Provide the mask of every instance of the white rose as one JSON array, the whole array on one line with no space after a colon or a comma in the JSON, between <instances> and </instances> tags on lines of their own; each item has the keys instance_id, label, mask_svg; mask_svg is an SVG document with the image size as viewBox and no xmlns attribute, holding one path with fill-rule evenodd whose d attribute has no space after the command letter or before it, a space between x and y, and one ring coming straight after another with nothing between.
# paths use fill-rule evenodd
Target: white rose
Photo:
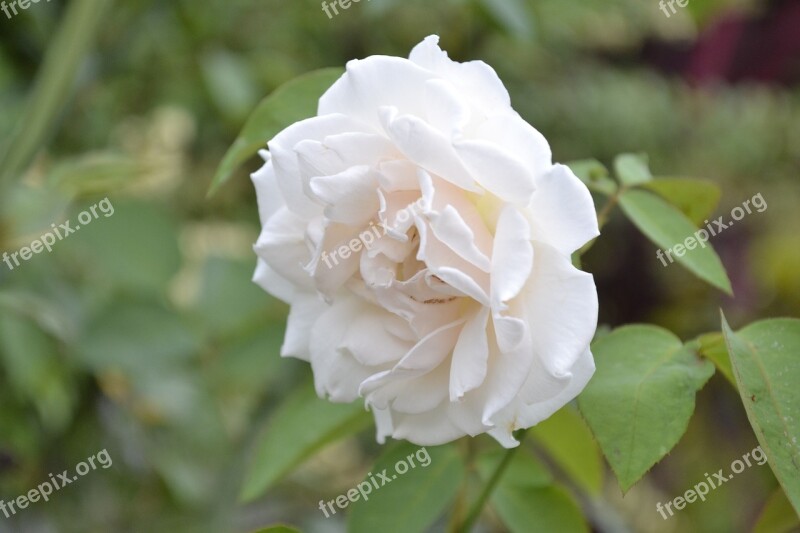
<instances>
[{"instance_id":1,"label":"white rose","mask_svg":"<svg viewBox=\"0 0 800 533\"><path fill-rule=\"evenodd\" d=\"M422 445L440 444L465 436L488 432L507 448L515 445L511 431L536 425L575 397L585 387L595 368L589 345L597 325L597 295L592 276L571 266L570 254L599 234L593 202L587 189L566 166L552 164L548 141L511 108L508 93L492 68L482 62L455 63L438 47L438 37L430 36L413 49L409 59L379 56L348 62L346 73L321 97L317 116L289 126L268 143L269 152L261 151L266 163L254 176L263 230L254 249L260 258L254 280L270 293L292 305L281 355L310 360L318 394L340 403L363 397L375 416L380 443L388 436Z\"/></svg>"}]
</instances>

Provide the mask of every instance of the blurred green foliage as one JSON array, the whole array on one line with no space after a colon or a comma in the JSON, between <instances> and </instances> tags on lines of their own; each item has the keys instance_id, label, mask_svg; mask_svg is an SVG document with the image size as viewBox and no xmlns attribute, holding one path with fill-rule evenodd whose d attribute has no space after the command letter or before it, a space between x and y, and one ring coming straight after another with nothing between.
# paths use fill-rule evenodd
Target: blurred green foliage
<instances>
[{"instance_id":1,"label":"blurred green foliage","mask_svg":"<svg viewBox=\"0 0 800 533\"><path fill-rule=\"evenodd\" d=\"M738 297L727 300L678 267L662 268L651 245L615 216L583 263L600 288L602 323L654 322L686 338L718 328L718 308L723 303L731 323L741 324L760 316L800 315L800 246L797 238L800 146L800 90L757 85L693 88L636 60L646 39L692 39L714 17L733 6L753 8L753 1L691 0L689 10L667 20L654 2L635 0L442 0L370 0L328 20L316 0L116 1L105 7L81 0L37 4L10 20L0 16L0 155L5 154L0 183L0 251L15 251L107 195L116 211L12 271L0 263L0 494L7 501L107 447L115 468L96 471L0 525L18 531L247 531L271 522L293 523L311 531L340 531L345 522L307 511L358 483L379 453L371 430L327 448L261 499L245 506L237 500L258 438L283 398L308 382L306 364L279 358L286 308L249 282L255 262L251 249L259 230L254 194L245 175L259 165L255 154L213 198L205 199L216 168L258 101L284 82L318 67L341 67L348 59L374 54L404 55L426 35L437 32L454 60L482 59L494 66L510 90L515 108L549 138L557 161L596 158L609 165L620 152L647 152L654 175L706 177L723 188L718 215L760 191L770 208L714 240ZM610 524L622 519L637 531L747 531L776 484L767 469L752 469L667 523L656 517L655 504L679 494L708 469L722 467L755 445L735 390L718 374L698 398L699 409L678 447L623 499L608 480L602 491ZM525 512L512 500L499 502L499 512L523 521ZM574 504L554 492L552 514ZM36 74L48 63L55 70L36 85ZM525 490L553 490L546 481Z\"/></svg>"}]
</instances>

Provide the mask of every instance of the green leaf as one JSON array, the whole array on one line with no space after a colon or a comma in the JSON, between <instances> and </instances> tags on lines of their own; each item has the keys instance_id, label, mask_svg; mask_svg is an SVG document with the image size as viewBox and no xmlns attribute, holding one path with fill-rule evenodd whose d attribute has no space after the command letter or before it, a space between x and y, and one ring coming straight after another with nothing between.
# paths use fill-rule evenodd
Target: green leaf
<instances>
[{"instance_id":1,"label":"green leaf","mask_svg":"<svg viewBox=\"0 0 800 533\"><path fill-rule=\"evenodd\" d=\"M251 260L237 261L211 256L206 261L202 269L201 288L194 306L196 315L203 320L207 331L220 335L241 336L241 332L249 327L263 328L265 318L279 313L285 319L286 313L284 306L261 291L253 291L253 284L251 280L253 267ZM276 338L283 338L282 334Z\"/></svg>"},{"instance_id":2,"label":"green leaf","mask_svg":"<svg viewBox=\"0 0 800 533\"><path fill-rule=\"evenodd\" d=\"M572 406L566 406L544 421L529 430L536 439L545 449L550 457L579 485L587 492L591 494L599 494L602 488L603 476L603 465L600 449L591 432L577 411Z\"/></svg>"},{"instance_id":3,"label":"green leaf","mask_svg":"<svg viewBox=\"0 0 800 533\"><path fill-rule=\"evenodd\" d=\"M661 247L655 258L667 267L672 260L676 260L700 278L727 293L732 294L731 285L722 263L713 248L704 242L700 247L695 235L698 230L684 214L653 193L641 190L627 190L620 196L620 203L623 210L628 217L652 242ZM691 241L693 249L687 248Z\"/></svg>"},{"instance_id":4,"label":"green leaf","mask_svg":"<svg viewBox=\"0 0 800 533\"><path fill-rule=\"evenodd\" d=\"M521 449L516 453L491 497L491 503L504 523L512 533L527 533L533 531L573 533L571 532L588 532L589 528L585 521L579 508L569 493L561 487L553 485L551 477L527 450ZM484 480L488 478L506 451L500 451L482 459L478 466Z\"/></svg>"},{"instance_id":5,"label":"green leaf","mask_svg":"<svg viewBox=\"0 0 800 533\"><path fill-rule=\"evenodd\" d=\"M69 4L62 23L50 43L43 63L37 75L25 113L4 156L0 160L0 186L24 171L42 145L53 132L60 111L72 93L71 89L83 60L93 41L96 31L100 27L108 7L112 4L111 0L78 0Z\"/></svg>"},{"instance_id":6,"label":"green leaf","mask_svg":"<svg viewBox=\"0 0 800 533\"><path fill-rule=\"evenodd\" d=\"M277 89L260 103L247 121L242 131L225 155L216 173L208 194L213 195L221 185L226 182L237 169L260 149L266 147L266 143L278 133L295 122L314 116L317 111L318 100L322 95L343 73L342 68L327 68L308 73L288 82Z\"/></svg>"},{"instance_id":7,"label":"green leaf","mask_svg":"<svg viewBox=\"0 0 800 533\"><path fill-rule=\"evenodd\" d=\"M800 319L773 319L756 322L735 333L730 328L723 314L722 325L739 390L751 425L775 475L786 493L796 512L800 513L800 422L800 329Z\"/></svg>"},{"instance_id":8,"label":"green leaf","mask_svg":"<svg viewBox=\"0 0 800 533\"><path fill-rule=\"evenodd\" d=\"M530 11L524 0L481 0L481 3L493 18L510 34L524 40L530 40L533 35L533 25L532 16Z\"/></svg>"},{"instance_id":9,"label":"green leaf","mask_svg":"<svg viewBox=\"0 0 800 533\"><path fill-rule=\"evenodd\" d=\"M362 401L349 404L339 404L320 399L310 384L304 384L282 404L272 416L257 444L254 461L245 481L241 496L243 501L252 501L260 496L282 477L288 474L325 445L355 433L368 426L371 420L371 415L365 411Z\"/></svg>"},{"instance_id":10,"label":"green leaf","mask_svg":"<svg viewBox=\"0 0 800 533\"><path fill-rule=\"evenodd\" d=\"M178 243L178 228L173 215L153 204L140 201L120 200L113 199L114 213L110 216L101 216L70 237L69 247L56 245L55 252L68 254L90 271L93 278L99 286L104 282L140 293L162 294L166 286L181 267L181 255ZM77 215L72 215L71 220L77 220Z\"/></svg>"},{"instance_id":11,"label":"green leaf","mask_svg":"<svg viewBox=\"0 0 800 533\"><path fill-rule=\"evenodd\" d=\"M31 319L43 331L63 342L69 342L74 340L74 335L77 328L77 318L55 302L30 292L9 289L0 291L0 313L6 312Z\"/></svg>"},{"instance_id":12,"label":"green leaf","mask_svg":"<svg viewBox=\"0 0 800 533\"><path fill-rule=\"evenodd\" d=\"M614 161L614 169L617 177L622 184L628 186L633 186L642 184L651 181L653 178L648 165L648 157L644 154L619 154Z\"/></svg>"},{"instance_id":13,"label":"green leaf","mask_svg":"<svg viewBox=\"0 0 800 533\"><path fill-rule=\"evenodd\" d=\"M600 193L609 196L613 195L618 189L618 185L609 175L608 169L604 165L598 161L593 159L579 160L566 163L575 174L589 189Z\"/></svg>"},{"instance_id":14,"label":"green leaf","mask_svg":"<svg viewBox=\"0 0 800 533\"><path fill-rule=\"evenodd\" d=\"M129 379L159 373L182 366L201 350L202 340L186 324L180 316L157 303L143 302L124 304L117 302L101 309L79 340L75 350L75 359L97 372L112 370L122 371Z\"/></svg>"},{"instance_id":15,"label":"green leaf","mask_svg":"<svg viewBox=\"0 0 800 533\"><path fill-rule=\"evenodd\" d=\"M697 228L703 226L717 207L721 194L721 189L712 181L688 178L658 178L643 184L643 187L659 195L686 215Z\"/></svg>"},{"instance_id":16,"label":"green leaf","mask_svg":"<svg viewBox=\"0 0 800 533\"><path fill-rule=\"evenodd\" d=\"M762 512L753 529L753 533L787 533L796 532L800 527L800 519L787 498L784 491L778 487L768 499Z\"/></svg>"},{"instance_id":17,"label":"green leaf","mask_svg":"<svg viewBox=\"0 0 800 533\"><path fill-rule=\"evenodd\" d=\"M62 431L70 421L77 402L73 378L63 361L58 355L58 348L53 340L36 327L33 322L6 314L0 314L0 362L8 384L14 391L33 403L36 407L43 424L49 431Z\"/></svg>"},{"instance_id":18,"label":"green leaf","mask_svg":"<svg viewBox=\"0 0 800 533\"><path fill-rule=\"evenodd\" d=\"M734 387L738 388L733 372L732 365L728 353L723 333L715 332L702 335L696 339L693 343L689 343L701 356L706 358L712 362L715 366Z\"/></svg>"},{"instance_id":19,"label":"green leaf","mask_svg":"<svg viewBox=\"0 0 800 533\"><path fill-rule=\"evenodd\" d=\"M460 457L452 445L421 448L403 441L392 447L380 457L363 482L358 485L368 497L366 501L360 493L354 496L351 510L348 517L348 531L352 533L371 533L387 529L389 519L391 530L406 533L424 533L454 500L464 474L464 468ZM407 467L412 459L416 465L403 474L396 467L404 462ZM383 473L391 480L383 485L378 473ZM379 488L369 482L375 478Z\"/></svg>"},{"instance_id":20,"label":"green leaf","mask_svg":"<svg viewBox=\"0 0 800 533\"><path fill-rule=\"evenodd\" d=\"M707 361L702 361L671 332L654 326L644 325L632 325L620 328L596 341L592 346L597 368L595 375L579 398L579 407L617 477L620 486L625 492L675 446L686 430L695 406L695 394L713 374L714 366Z\"/></svg>"}]
</instances>

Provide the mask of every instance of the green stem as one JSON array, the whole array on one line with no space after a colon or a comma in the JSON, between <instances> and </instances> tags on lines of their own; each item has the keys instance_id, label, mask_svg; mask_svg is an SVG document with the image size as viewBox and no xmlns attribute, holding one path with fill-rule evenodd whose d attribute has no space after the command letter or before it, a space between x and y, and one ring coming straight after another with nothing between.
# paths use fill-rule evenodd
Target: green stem
<instances>
[{"instance_id":1,"label":"green stem","mask_svg":"<svg viewBox=\"0 0 800 533\"><path fill-rule=\"evenodd\" d=\"M598 214L598 228L602 229L605 224L606 224L611 213L618 203L620 196L624 193L626 189L625 187L621 187L610 197ZM597 239L595 238L587 243L576 253L579 258L582 256L593 246Z\"/></svg>"},{"instance_id":2,"label":"green stem","mask_svg":"<svg viewBox=\"0 0 800 533\"><path fill-rule=\"evenodd\" d=\"M610 214L619 201L619 198L623 191L623 189L620 189L612 195L598 214L598 227L602 228L606 223Z\"/></svg>"},{"instance_id":3,"label":"green stem","mask_svg":"<svg viewBox=\"0 0 800 533\"><path fill-rule=\"evenodd\" d=\"M517 437L520 443L517 447L508 449L483 489L481 493L471 508L465 520L458 530L463 533L468 533L475 524L480 516L487 502L503 475L518 449L522 446L527 430L522 430Z\"/></svg>"}]
</instances>

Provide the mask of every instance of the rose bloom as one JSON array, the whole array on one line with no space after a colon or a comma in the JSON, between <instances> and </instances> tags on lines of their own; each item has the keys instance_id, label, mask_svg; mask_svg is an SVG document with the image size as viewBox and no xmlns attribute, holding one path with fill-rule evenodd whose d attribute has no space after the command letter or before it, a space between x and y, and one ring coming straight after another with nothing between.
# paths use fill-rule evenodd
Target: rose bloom
<instances>
[{"instance_id":1,"label":"rose bloom","mask_svg":"<svg viewBox=\"0 0 800 533\"><path fill-rule=\"evenodd\" d=\"M566 165L554 165L547 140L512 109L508 93L493 69L483 62L454 63L438 46L438 37L430 36L412 50L409 59L379 56L348 62L346 73L320 98L317 116L291 125L269 142L264 166L253 175L263 229L254 248L259 258L254 280L265 290L291 305L282 354L311 362L318 394L336 402L352 402L361 396L374 414L380 443L388 436L422 445L442 444L463 436L489 433L507 448L518 444L511 431L536 425L570 401L584 388L595 369L589 346L596 327L598 302L592 276L573 267L570 254L599 234L593 202L588 190Z\"/></svg>"}]
</instances>

